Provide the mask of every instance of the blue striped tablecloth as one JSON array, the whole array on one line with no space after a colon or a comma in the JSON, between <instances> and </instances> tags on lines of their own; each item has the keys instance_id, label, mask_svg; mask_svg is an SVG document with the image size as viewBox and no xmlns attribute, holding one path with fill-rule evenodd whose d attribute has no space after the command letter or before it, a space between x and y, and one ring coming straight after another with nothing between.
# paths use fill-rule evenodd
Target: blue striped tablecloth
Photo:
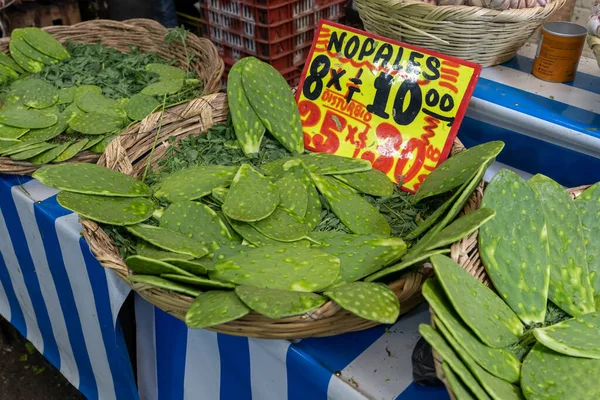
<instances>
[{"instance_id":1,"label":"blue striped tablecloth","mask_svg":"<svg viewBox=\"0 0 600 400\"><path fill-rule=\"evenodd\" d=\"M31 178L0 175L0 314L9 321L76 387L89 399L138 399L137 391L129 357L117 316L130 289L112 273L102 268L92 254L82 237L77 215L60 207L56 201L55 190L47 188Z\"/></svg>"},{"instance_id":2,"label":"blue striped tablecloth","mask_svg":"<svg viewBox=\"0 0 600 400\"><path fill-rule=\"evenodd\" d=\"M250 339L218 334L205 330L188 330L184 324L136 296L137 354L139 397L143 400L161 399L238 400L332 399L337 400L367 399L449 399L444 389L419 387L412 383L411 353L418 338L417 325L430 319L427 309L422 308L404 317L392 327L379 327L362 332L321 339L310 339L297 342ZM90 399L138 399L138 394L117 316L129 289L114 273L101 267L90 252L80 233L81 229L76 215L60 207L56 201L56 190L47 188L31 178L0 175L0 313L21 331L49 361L55 365L71 383Z\"/></svg>"}]
</instances>

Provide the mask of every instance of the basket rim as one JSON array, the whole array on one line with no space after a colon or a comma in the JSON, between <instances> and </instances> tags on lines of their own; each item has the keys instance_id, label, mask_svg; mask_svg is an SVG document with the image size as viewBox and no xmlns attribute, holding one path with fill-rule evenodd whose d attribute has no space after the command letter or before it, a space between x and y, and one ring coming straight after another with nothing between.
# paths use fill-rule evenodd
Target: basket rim
<instances>
[{"instance_id":1,"label":"basket rim","mask_svg":"<svg viewBox=\"0 0 600 400\"><path fill-rule=\"evenodd\" d=\"M470 266L463 256L466 248L471 255L466 259L469 260L474 256L478 256L478 243L477 238L478 234L478 230L471 235L452 245L452 249L451 256L452 260L468 271L472 275L495 290L483 267L479 268L484 270L476 275L470 270ZM444 374L441 366L443 359L439 353L432 349L436 375L444 385L451 399L455 400L456 398ZM564 189L575 199L580 196L584 190L593 185L581 185L582 186ZM463 212L467 213L475 210L481 206L482 196L479 196L470 208L464 207ZM435 327L434 318L436 314L432 307L428 307L431 315L430 324ZM488 184L485 182L484 187ZM475 205L475 209L471 207Z\"/></svg>"},{"instance_id":2,"label":"basket rim","mask_svg":"<svg viewBox=\"0 0 600 400\"><path fill-rule=\"evenodd\" d=\"M148 30L152 29L168 31L165 27L156 21L149 19L138 18L121 21L117 21L102 19L86 21L67 26L48 26L41 29L50 33L55 32L63 33L83 28L92 30L94 26L99 26L104 30L110 29L116 31L120 28L129 27ZM197 36L191 32L192 40L202 43L209 51L205 54L197 53L207 57L200 57L197 64L214 71L210 76L203 80L203 97L216 92L220 89L221 81L224 71L224 62L213 43L207 38ZM19 175L30 175L43 166L25 161L15 161L8 157L0 157L0 173ZM102 154L93 153L88 150L77 155L72 159L58 164L67 164L76 162L95 163L101 158ZM154 112L142 121L136 122L124 130L128 131L143 126L146 120L154 118ZM11 36L0 38L0 45L5 45L10 42ZM62 43L69 39L77 43L77 37L68 39L56 39ZM104 44L108 47L113 47L109 44ZM183 104L189 104L193 99ZM135 47L135 42L130 44ZM167 109L177 107L173 106Z\"/></svg>"},{"instance_id":3,"label":"basket rim","mask_svg":"<svg viewBox=\"0 0 600 400\"><path fill-rule=\"evenodd\" d=\"M253 312L242 318L206 329L232 335L272 339L298 339L310 337L329 336L368 328L380 325L379 323L362 319L336 305L332 300L328 300L323 306L303 315L278 319L271 319ZM185 320L185 315L180 308L187 308L195 298L165 290L131 282L126 277L131 273L111 241L97 223L80 216L83 229L83 234L93 253L103 267L112 269L134 290L151 303L179 319ZM430 276L431 268L426 265L420 268L408 271L398 279L387 284L401 301L401 313L407 312L422 302L421 287L426 277ZM132 165L137 165L147 159L129 160L128 153L132 153L132 149L120 149L122 134L111 145L98 164L135 176L136 174ZM453 146L454 152L462 151L464 147L457 137ZM110 160L112 152L125 157L125 161ZM225 93L209 96L219 96L226 99ZM152 160L160 158L155 155ZM132 147L137 145L137 140Z\"/></svg>"},{"instance_id":4,"label":"basket rim","mask_svg":"<svg viewBox=\"0 0 600 400\"><path fill-rule=\"evenodd\" d=\"M480 18L482 12L493 17L504 16L509 16L513 18L523 15L529 19L537 14L544 13L550 8L562 7L567 0L552 0L543 6L539 6L527 8L500 10L478 6L460 5L437 5L423 2L422 0L377 0L382 3L387 2L396 5L404 3L411 7L432 11L437 10L445 11L446 10L452 10L465 11L465 14L472 14L475 19ZM371 4L373 0L355 0L359 3ZM513 23L519 23L522 21L513 21ZM504 21L506 24L511 22Z\"/></svg>"}]
</instances>

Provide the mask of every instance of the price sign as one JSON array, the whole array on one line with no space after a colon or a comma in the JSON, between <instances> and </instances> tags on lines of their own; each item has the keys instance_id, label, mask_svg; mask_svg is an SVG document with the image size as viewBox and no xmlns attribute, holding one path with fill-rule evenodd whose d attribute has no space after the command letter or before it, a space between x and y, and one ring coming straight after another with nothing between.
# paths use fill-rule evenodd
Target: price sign
<instances>
[{"instance_id":1,"label":"price sign","mask_svg":"<svg viewBox=\"0 0 600 400\"><path fill-rule=\"evenodd\" d=\"M394 41L328 21L321 21L298 87L297 99L303 125L305 147L310 150L369 160L374 167L384 172L395 182L402 181L404 191L415 192L428 174L447 157L482 68L476 64Z\"/></svg>"}]
</instances>

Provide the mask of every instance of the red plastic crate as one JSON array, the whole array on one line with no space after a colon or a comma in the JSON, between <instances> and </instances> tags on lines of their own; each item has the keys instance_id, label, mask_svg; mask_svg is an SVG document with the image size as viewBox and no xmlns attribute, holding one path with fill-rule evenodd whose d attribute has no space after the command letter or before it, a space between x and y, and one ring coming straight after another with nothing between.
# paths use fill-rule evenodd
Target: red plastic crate
<instances>
[{"instance_id":1,"label":"red plastic crate","mask_svg":"<svg viewBox=\"0 0 600 400\"><path fill-rule=\"evenodd\" d=\"M283 74L290 84L297 84L300 76L302 67L307 59L317 26L321 19L340 22L344 16L345 0L200 0L199 16L178 15L188 26L195 27L198 33L210 39L217 47L226 64L226 72L240 57L253 56L269 63Z\"/></svg>"}]
</instances>

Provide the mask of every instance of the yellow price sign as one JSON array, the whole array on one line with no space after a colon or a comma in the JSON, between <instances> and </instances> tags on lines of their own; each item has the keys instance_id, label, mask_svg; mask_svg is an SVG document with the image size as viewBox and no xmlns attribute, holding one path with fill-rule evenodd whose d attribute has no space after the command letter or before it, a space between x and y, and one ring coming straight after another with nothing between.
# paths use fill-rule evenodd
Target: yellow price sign
<instances>
[{"instance_id":1,"label":"yellow price sign","mask_svg":"<svg viewBox=\"0 0 600 400\"><path fill-rule=\"evenodd\" d=\"M481 70L479 65L388 39L328 21L321 21L298 87L297 100L302 120L305 146L309 150L368 160L378 169L384 172L394 181L403 183L402 189L414 193L429 173L447 158Z\"/></svg>"}]
</instances>

